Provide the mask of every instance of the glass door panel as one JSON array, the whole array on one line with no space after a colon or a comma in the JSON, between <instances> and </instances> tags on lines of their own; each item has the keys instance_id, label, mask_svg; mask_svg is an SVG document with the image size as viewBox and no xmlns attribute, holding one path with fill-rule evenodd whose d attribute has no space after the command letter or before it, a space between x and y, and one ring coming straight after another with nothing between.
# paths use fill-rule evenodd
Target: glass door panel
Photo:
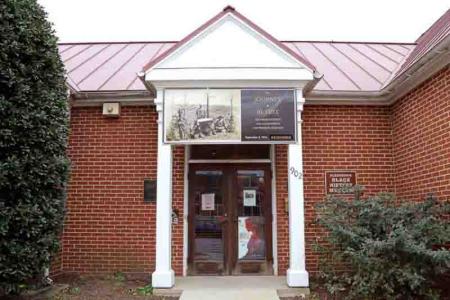
<instances>
[{"instance_id":1,"label":"glass door panel","mask_svg":"<svg viewBox=\"0 0 450 300\"><path fill-rule=\"evenodd\" d=\"M271 270L268 254L271 250L270 246L271 236L267 233L271 232L271 216L271 203L270 188L267 188L271 181L267 179L268 169L237 169L235 174L236 178L236 208L237 230L237 246L236 261L234 267L233 274L240 274L248 273L261 274L270 274Z\"/></svg>"},{"instance_id":2,"label":"glass door panel","mask_svg":"<svg viewBox=\"0 0 450 300\"><path fill-rule=\"evenodd\" d=\"M193 273L210 274L223 274L225 267L224 263L225 259L224 250L225 231L223 227L224 216L226 210L224 182L224 174L222 170L197 170L194 175L192 189L193 200L191 205L193 205L191 212L193 212L193 247L191 247L193 264L192 266Z\"/></svg>"},{"instance_id":3,"label":"glass door panel","mask_svg":"<svg viewBox=\"0 0 450 300\"><path fill-rule=\"evenodd\" d=\"M265 239L264 226L265 222L264 217L264 210L265 186L264 171L260 170L237 170L237 183L238 190L237 207L239 242L238 247L238 260L265 260Z\"/></svg>"}]
</instances>

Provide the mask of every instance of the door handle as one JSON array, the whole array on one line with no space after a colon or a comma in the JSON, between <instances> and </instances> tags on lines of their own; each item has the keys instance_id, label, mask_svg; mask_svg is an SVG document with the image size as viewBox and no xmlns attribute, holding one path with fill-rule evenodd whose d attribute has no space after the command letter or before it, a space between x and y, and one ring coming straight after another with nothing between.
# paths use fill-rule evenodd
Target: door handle
<instances>
[{"instance_id":1,"label":"door handle","mask_svg":"<svg viewBox=\"0 0 450 300\"><path fill-rule=\"evenodd\" d=\"M218 216L217 218L220 224L224 224L224 223L228 222L228 218L226 214L223 216Z\"/></svg>"}]
</instances>

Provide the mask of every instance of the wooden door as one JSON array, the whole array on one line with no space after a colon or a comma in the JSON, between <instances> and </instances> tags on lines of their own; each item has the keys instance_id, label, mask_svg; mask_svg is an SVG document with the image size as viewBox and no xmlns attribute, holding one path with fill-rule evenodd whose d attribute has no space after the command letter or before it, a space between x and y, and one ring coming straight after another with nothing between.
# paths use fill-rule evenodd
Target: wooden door
<instances>
[{"instance_id":1,"label":"wooden door","mask_svg":"<svg viewBox=\"0 0 450 300\"><path fill-rule=\"evenodd\" d=\"M272 227L270 166L266 164L255 164L249 165L191 164L189 172L189 235L188 239L189 249L188 263L189 275L229 275L252 274L272 274Z\"/></svg>"},{"instance_id":2,"label":"wooden door","mask_svg":"<svg viewBox=\"0 0 450 300\"><path fill-rule=\"evenodd\" d=\"M231 201L234 225L232 232L235 233L234 239L233 252L231 256L231 271L232 275L251 274L269 275L273 274L272 239L271 178L270 170L269 166L261 165L240 165L233 168L232 172L233 190Z\"/></svg>"},{"instance_id":3,"label":"wooden door","mask_svg":"<svg viewBox=\"0 0 450 300\"><path fill-rule=\"evenodd\" d=\"M189 175L189 253L188 261L189 265L189 273L193 275L223 275L227 273L227 266L226 262L228 258L227 252L225 248L228 243L227 221L228 203L228 178L224 169L219 167L214 168L191 168Z\"/></svg>"}]
</instances>

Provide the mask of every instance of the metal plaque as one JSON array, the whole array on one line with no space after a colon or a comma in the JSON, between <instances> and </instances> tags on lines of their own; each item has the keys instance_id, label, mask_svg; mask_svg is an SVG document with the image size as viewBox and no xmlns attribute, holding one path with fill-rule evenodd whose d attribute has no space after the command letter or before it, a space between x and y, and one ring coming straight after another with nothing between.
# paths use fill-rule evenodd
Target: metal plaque
<instances>
[{"instance_id":1,"label":"metal plaque","mask_svg":"<svg viewBox=\"0 0 450 300\"><path fill-rule=\"evenodd\" d=\"M156 202L156 195L157 185L156 180L144 179L144 201L145 203Z\"/></svg>"},{"instance_id":2,"label":"metal plaque","mask_svg":"<svg viewBox=\"0 0 450 300\"><path fill-rule=\"evenodd\" d=\"M329 171L325 173L325 182L326 194L353 194L353 187L356 183L356 172L352 171Z\"/></svg>"}]
</instances>

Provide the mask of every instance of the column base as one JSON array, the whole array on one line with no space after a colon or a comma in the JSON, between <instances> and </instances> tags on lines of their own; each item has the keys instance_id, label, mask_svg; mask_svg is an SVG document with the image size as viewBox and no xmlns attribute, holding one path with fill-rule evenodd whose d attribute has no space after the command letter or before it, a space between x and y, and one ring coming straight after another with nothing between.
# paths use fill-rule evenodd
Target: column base
<instances>
[{"instance_id":1,"label":"column base","mask_svg":"<svg viewBox=\"0 0 450 300\"><path fill-rule=\"evenodd\" d=\"M309 276L307 271L303 270L294 270L288 269L287 272L287 285L290 287L309 287Z\"/></svg>"},{"instance_id":2,"label":"column base","mask_svg":"<svg viewBox=\"0 0 450 300\"><path fill-rule=\"evenodd\" d=\"M155 288L171 288L174 286L175 282L175 277L173 269L168 271L154 271L151 278L152 280L152 286Z\"/></svg>"}]
</instances>

